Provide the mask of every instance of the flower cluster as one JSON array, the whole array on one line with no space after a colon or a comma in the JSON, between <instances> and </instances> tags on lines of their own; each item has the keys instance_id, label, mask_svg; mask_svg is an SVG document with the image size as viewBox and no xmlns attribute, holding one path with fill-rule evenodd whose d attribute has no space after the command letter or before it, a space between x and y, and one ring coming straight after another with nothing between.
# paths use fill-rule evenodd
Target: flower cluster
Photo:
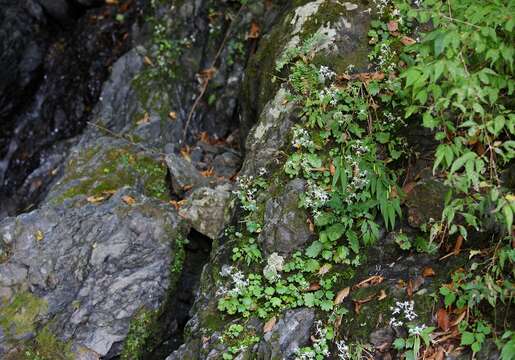
<instances>
[{"instance_id":1,"label":"flower cluster","mask_svg":"<svg viewBox=\"0 0 515 360\"><path fill-rule=\"evenodd\" d=\"M396 306L391 308L392 312L392 317L390 320L390 326L398 327L403 326L405 321L408 322L415 320L418 316L414 310L414 301L406 301L404 302L396 302Z\"/></svg>"},{"instance_id":2,"label":"flower cluster","mask_svg":"<svg viewBox=\"0 0 515 360\"><path fill-rule=\"evenodd\" d=\"M416 326L409 328L409 332L408 330L410 336L417 336L421 335L422 331L427 328L425 324L420 325L422 326Z\"/></svg>"},{"instance_id":3,"label":"flower cluster","mask_svg":"<svg viewBox=\"0 0 515 360\"><path fill-rule=\"evenodd\" d=\"M293 130L293 137L292 144L295 148L300 149L302 148L313 149L315 145L313 141L311 139L309 134L307 130L301 127L295 127Z\"/></svg>"},{"instance_id":4,"label":"flower cluster","mask_svg":"<svg viewBox=\"0 0 515 360\"><path fill-rule=\"evenodd\" d=\"M325 83L326 80L330 80L334 78L336 75L336 73L326 66L320 66L319 73L319 79L321 83Z\"/></svg>"},{"instance_id":5,"label":"flower cluster","mask_svg":"<svg viewBox=\"0 0 515 360\"><path fill-rule=\"evenodd\" d=\"M338 97L339 93L337 88L334 86L330 86L332 87L322 89L319 93L319 100L324 103L325 102L330 104L335 107L338 103Z\"/></svg>"},{"instance_id":6,"label":"flower cluster","mask_svg":"<svg viewBox=\"0 0 515 360\"><path fill-rule=\"evenodd\" d=\"M341 360L348 360L350 359L349 354L349 348L347 344L346 344L344 340L340 340L336 342L336 345L338 353L338 358Z\"/></svg>"},{"instance_id":7,"label":"flower cluster","mask_svg":"<svg viewBox=\"0 0 515 360\"><path fill-rule=\"evenodd\" d=\"M329 193L313 181L309 179L307 186L307 190L303 196L303 206L308 209L311 209L313 214L315 218L320 215L320 209L324 207L329 199Z\"/></svg>"},{"instance_id":8,"label":"flower cluster","mask_svg":"<svg viewBox=\"0 0 515 360\"><path fill-rule=\"evenodd\" d=\"M230 283L232 286L231 290L223 286L219 288L216 294L219 296L227 294L231 296L236 296L242 292L249 283L244 274L239 270L233 266L223 265L220 272L220 276L230 279Z\"/></svg>"},{"instance_id":9,"label":"flower cluster","mask_svg":"<svg viewBox=\"0 0 515 360\"><path fill-rule=\"evenodd\" d=\"M259 189L255 185L253 176L240 176L237 180L237 190L232 191L238 197L242 204L242 208L247 211L255 211L257 208L256 196Z\"/></svg>"},{"instance_id":10,"label":"flower cluster","mask_svg":"<svg viewBox=\"0 0 515 360\"><path fill-rule=\"evenodd\" d=\"M318 320L315 324L315 335L311 338L313 343L312 348L307 348L297 349L295 353L295 360L310 360L322 358L327 358L331 355L329 349L327 337L327 328L324 327L322 321Z\"/></svg>"},{"instance_id":11,"label":"flower cluster","mask_svg":"<svg viewBox=\"0 0 515 360\"><path fill-rule=\"evenodd\" d=\"M279 273L283 270L284 258L276 253L272 253L267 260L267 265L263 268L263 276L271 282L277 281L280 277Z\"/></svg>"}]
</instances>

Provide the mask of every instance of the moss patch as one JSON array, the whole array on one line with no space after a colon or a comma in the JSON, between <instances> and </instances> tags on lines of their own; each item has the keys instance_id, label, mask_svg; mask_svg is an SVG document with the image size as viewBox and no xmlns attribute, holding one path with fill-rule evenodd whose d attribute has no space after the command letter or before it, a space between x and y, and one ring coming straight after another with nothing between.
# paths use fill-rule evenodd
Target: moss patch
<instances>
[{"instance_id":1,"label":"moss patch","mask_svg":"<svg viewBox=\"0 0 515 360\"><path fill-rule=\"evenodd\" d=\"M26 291L22 291L17 293L9 303L0 305L0 325L3 329L4 333L10 336L18 336L35 331L36 321L47 312L48 307L47 302Z\"/></svg>"}]
</instances>

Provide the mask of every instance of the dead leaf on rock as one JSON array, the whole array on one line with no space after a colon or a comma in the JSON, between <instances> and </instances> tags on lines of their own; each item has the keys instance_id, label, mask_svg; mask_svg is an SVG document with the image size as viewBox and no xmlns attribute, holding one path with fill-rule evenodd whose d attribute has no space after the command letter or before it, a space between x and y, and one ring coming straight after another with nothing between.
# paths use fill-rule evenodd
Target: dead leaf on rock
<instances>
[{"instance_id":1,"label":"dead leaf on rock","mask_svg":"<svg viewBox=\"0 0 515 360\"><path fill-rule=\"evenodd\" d=\"M413 294L413 281L410 279L409 278L406 288L406 292L409 298L412 298Z\"/></svg>"},{"instance_id":2,"label":"dead leaf on rock","mask_svg":"<svg viewBox=\"0 0 515 360\"><path fill-rule=\"evenodd\" d=\"M260 37L261 32L261 28L259 24L257 22L253 21L252 21L250 29L248 33L247 34L247 39L256 39Z\"/></svg>"},{"instance_id":3,"label":"dead leaf on rock","mask_svg":"<svg viewBox=\"0 0 515 360\"><path fill-rule=\"evenodd\" d=\"M380 301L385 299L386 297L387 299L387 295L385 290L383 289L381 289L377 300L379 300Z\"/></svg>"},{"instance_id":4,"label":"dead leaf on rock","mask_svg":"<svg viewBox=\"0 0 515 360\"><path fill-rule=\"evenodd\" d=\"M456 239L456 240L454 248L454 255L457 256L461 252L461 248L463 243L463 239L464 239L462 235L459 235Z\"/></svg>"},{"instance_id":5,"label":"dead leaf on rock","mask_svg":"<svg viewBox=\"0 0 515 360\"><path fill-rule=\"evenodd\" d=\"M144 57L144 62L145 64L150 66L154 66L154 65L151 59L147 56Z\"/></svg>"},{"instance_id":6,"label":"dead leaf on rock","mask_svg":"<svg viewBox=\"0 0 515 360\"><path fill-rule=\"evenodd\" d=\"M177 118L177 113L174 111L170 111L172 112L169 112L168 117L171 119L169 120L175 121Z\"/></svg>"},{"instance_id":7,"label":"dead leaf on rock","mask_svg":"<svg viewBox=\"0 0 515 360\"><path fill-rule=\"evenodd\" d=\"M362 281L354 286L353 288L357 289L358 288L364 288L382 283L384 281L384 277L383 277L379 275L374 275Z\"/></svg>"},{"instance_id":8,"label":"dead leaf on rock","mask_svg":"<svg viewBox=\"0 0 515 360\"><path fill-rule=\"evenodd\" d=\"M116 5L120 2L117 0L105 0L105 3L108 5Z\"/></svg>"},{"instance_id":9,"label":"dead leaf on rock","mask_svg":"<svg viewBox=\"0 0 515 360\"><path fill-rule=\"evenodd\" d=\"M107 198L104 196L90 196L86 198L86 201L93 204L101 202Z\"/></svg>"},{"instance_id":10,"label":"dead leaf on rock","mask_svg":"<svg viewBox=\"0 0 515 360\"><path fill-rule=\"evenodd\" d=\"M449 316L447 312L444 308L440 308L437 312L437 323L440 328L444 331L448 331L450 329L449 320Z\"/></svg>"},{"instance_id":11,"label":"dead leaf on rock","mask_svg":"<svg viewBox=\"0 0 515 360\"><path fill-rule=\"evenodd\" d=\"M407 46L412 45L416 43L416 40L415 40L410 37L404 36L401 38L401 42L402 44Z\"/></svg>"},{"instance_id":12,"label":"dead leaf on rock","mask_svg":"<svg viewBox=\"0 0 515 360\"><path fill-rule=\"evenodd\" d=\"M336 172L336 169L333 163L334 162L331 162L330 167L330 172L331 176L334 176Z\"/></svg>"},{"instance_id":13,"label":"dead leaf on rock","mask_svg":"<svg viewBox=\"0 0 515 360\"><path fill-rule=\"evenodd\" d=\"M210 168L204 171L200 172L200 174L204 177L211 177L215 175L214 169L211 166Z\"/></svg>"},{"instance_id":14,"label":"dead leaf on rock","mask_svg":"<svg viewBox=\"0 0 515 360\"><path fill-rule=\"evenodd\" d=\"M394 20L392 20L387 23L387 27L389 32L394 32L398 31L398 22Z\"/></svg>"},{"instance_id":15,"label":"dead leaf on rock","mask_svg":"<svg viewBox=\"0 0 515 360\"><path fill-rule=\"evenodd\" d=\"M422 276L425 277L431 277L436 275L434 270L430 267L424 267L423 271L422 272Z\"/></svg>"},{"instance_id":16,"label":"dead leaf on rock","mask_svg":"<svg viewBox=\"0 0 515 360\"><path fill-rule=\"evenodd\" d=\"M268 332L272 331L277 321L275 316L274 316L268 320L264 325L263 330L264 333L268 333Z\"/></svg>"},{"instance_id":17,"label":"dead leaf on rock","mask_svg":"<svg viewBox=\"0 0 515 360\"><path fill-rule=\"evenodd\" d=\"M316 291L320 289L321 287L319 283L317 282L312 282L306 290L307 291Z\"/></svg>"},{"instance_id":18,"label":"dead leaf on rock","mask_svg":"<svg viewBox=\"0 0 515 360\"><path fill-rule=\"evenodd\" d=\"M37 230L35 234L35 239L38 241L42 241L44 239L44 235L42 231L41 230Z\"/></svg>"},{"instance_id":19,"label":"dead leaf on rock","mask_svg":"<svg viewBox=\"0 0 515 360\"><path fill-rule=\"evenodd\" d=\"M354 300L354 309L357 315L358 313L359 315L362 305L363 305L371 301L375 298L376 294L373 294L363 299Z\"/></svg>"},{"instance_id":20,"label":"dead leaf on rock","mask_svg":"<svg viewBox=\"0 0 515 360\"><path fill-rule=\"evenodd\" d=\"M133 197L126 195L122 197L122 200L128 205L133 205L137 202L136 201Z\"/></svg>"},{"instance_id":21,"label":"dead leaf on rock","mask_svg":"<svg viewBox=\"0 0 515 360\"><path fill-rule=\"evenodd\" d=\"M350 287L346 287L346 288L341 289L337 294L334 300L334 305L338 305L342 303L345 298L349 295L350 291Z\"/></svg>"}]
</instances>

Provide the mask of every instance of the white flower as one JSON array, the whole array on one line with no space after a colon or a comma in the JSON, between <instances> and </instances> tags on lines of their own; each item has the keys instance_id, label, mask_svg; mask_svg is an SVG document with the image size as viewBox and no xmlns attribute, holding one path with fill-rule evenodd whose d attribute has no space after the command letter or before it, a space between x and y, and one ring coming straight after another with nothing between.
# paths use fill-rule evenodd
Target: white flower
<instances>
[{"instance_id":1,"label":"white flower","mask_svg":"<svg viewBox=\"0 0 515 360\"><path fill-rule=\"evenodd\" d=\"M426 325L424 324L420 326L416 326L409 329L409 334L412 336L419 336L426 327Z\"/></svg>"},{"instance_id":2,"label":"white flower","mask_svg":"<svg viewBox=\"0 0 515 360\"><path fill-rule=\"evenodd\" d=\"M267 174L267 172L266 168L262 167L258 170L258 172L259 176L263 176Z\"/></svg>"},{"instance_id":3,"label":"white flower","mask_svg":"<svg viewBox=\"0 0 515 360\"><path fill-rule=\"evenodd\" d=\"M320 76L320 79L322 83L326 81L328 79L330 80L336 76L336 73L326 66L320 66L319 72Z\"/></svg>"}]
</instances>

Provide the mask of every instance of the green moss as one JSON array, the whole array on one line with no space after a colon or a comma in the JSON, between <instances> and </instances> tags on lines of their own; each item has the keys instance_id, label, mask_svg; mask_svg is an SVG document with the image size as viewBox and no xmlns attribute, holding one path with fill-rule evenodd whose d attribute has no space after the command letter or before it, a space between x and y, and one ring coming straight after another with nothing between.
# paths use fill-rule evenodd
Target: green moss
<instances>
[{"instance_id":1,"label":"green moss","mask_svg":"<svg viewBox=\"0 0 515 360\"><path fill-rule=\"evenodd\" d=\"M47 312L47 302L26 291L22 291L17 293L12 300L8 303L0 305L0 325L3 329L4 333L16 336L32 332L35 330L36 320Z\"/></svg>"},{"instance_id":2,"label":"green moss","mask_svg":"<svg viewBox=\"0 0 515 360\"><path fill-rule=\"evenodd\" d=\"M64 342L58 339L47 326L39 332L34 340L25 350L21 352L22 357L19 360L52 360L56 359L65 360L73 360L75 357L71 349L71 342Z\"/></svg>"},{"instance_id":3,"label":"green moss","mask_svg":"<svg viewBox=\"0 0 515 360\"><path fill-rule=\"evenodd\" d=\"M145 346L153 334L152 329L156 319L157 312L143 309L132 319L120 358L123 360L137 360L142 359L142 356L145 350Z\"/></svg>"},{"instance_id":4,"label":"green moss","mask_svg":"<svg viewBox=\"0 0 515 360\"><path fill-rule=\"evenodd\" d=\"M115 191L124 186L133 186L138 182L142 183L145 195L165 201L169 199L169 193L166 181L167 169L165 164L150 157L136 153L129 147L122 147L108 150L104 153L87 151L86 155L72 159L66 170L67 175L62 181L64 185L71 184L63 193L53 200L56 204L62 203L65 199L72 198L78 195L99 196L109 192ZM89 166L95 157L101 158L96 160L100 164L93 168Z\"/></svg>"}]
</instances>

